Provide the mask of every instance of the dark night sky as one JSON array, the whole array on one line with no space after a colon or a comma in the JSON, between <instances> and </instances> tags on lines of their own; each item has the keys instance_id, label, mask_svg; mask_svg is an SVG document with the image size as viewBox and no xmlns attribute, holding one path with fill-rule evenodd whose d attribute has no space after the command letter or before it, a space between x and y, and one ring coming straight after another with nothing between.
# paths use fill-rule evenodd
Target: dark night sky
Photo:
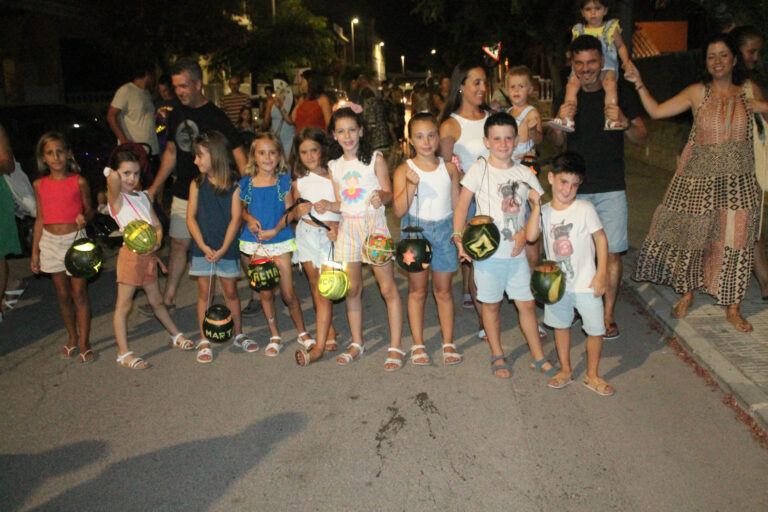
<instances>
[{"instance_id":1,"label":"dark night sky","mask_svg":"<svg viewBox=\"0 0 768 512\"><path fill-rule=\"evenodd\" d=\"M374 18L376 32L385 43L385 55L388 72L396 72L400 70L400 55L406 55L406 68L413 70L423 70L425 59L433 47L439 48L430 31L423 23L420 16L410 14L415 4L415 0L366 0L362 1L336 0L305 0L304 5L315 14L327 17L329 21L343 27L345 35L349 37L351 19L357 16L362 24ZM357 42L360 35L358 24L355 31Z\"/></svg>"}]
</instances>

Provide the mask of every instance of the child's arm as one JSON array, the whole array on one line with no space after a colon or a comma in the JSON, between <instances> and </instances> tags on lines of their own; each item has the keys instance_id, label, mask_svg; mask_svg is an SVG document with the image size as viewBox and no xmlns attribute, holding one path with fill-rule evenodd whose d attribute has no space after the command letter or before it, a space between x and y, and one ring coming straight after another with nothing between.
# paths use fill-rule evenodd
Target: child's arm
<instances>
[{"instance_id":1,"label":"child's arm","mask_svg":"<svg viewBox=\"0 0 768 512\"><path fill-rule=\"evenodd\" d=\"M613 41L617 49L617 52L621 60L623 69L626 71L628 71L635 68L635 67L631 60L628 50L627 45L625 45L619 29L614 32Z\"/></svg>"},{"instance_id":2,"label":"child's arm","mask_svg":"<svg viewBox=\"0 0 768 512\"><path fill-rule=\"evenodd\" d=\"M408 211L411 205L415 195L419 181L419 177L417 173L410 168L408 164L404 162L398 166L394 174L393 180L394 194L394 212L396 216L402 218Z\"/></svg>"},{"instance_id":3,"label":"child's arm","mask_svg":"<svg viewBox=\"0 0 768 512\"><path fill-rule=\"evenodd\" d=\"M119 174L115 169L105 168L105 172L109 169L109 173L106 180L107 182L107 196L108 202L115 213L120 212L122 206L121 181ZM151 204L151 197L150 202Z\"/></svg>"},{"instance_id":4,"label":"child's arm","mask_svg":"<svg viewBox=\"0 0 768 512\"><path fill-rule=\"evenodd\" d=\"M533 199L533 197L529 196L529 200L531 205L531 214L526 224L525 229L526 238L527 242L532 243L536 241L539 237L541 232L541 202L540 195L537 199Z\"/></svg>"},{"instance_id":5,"label":"child's arm","mask_svg":"<svg viewBox=\"0 0 768 512\"><path fill-rule=\"evenodd\" d=\"M239 186L235 188L232 196L231 205L231 219L226 232L222 247L215 251L211 261L217 261L221 259L228 250L239 234L241 225L242 207L241 201L239 200L240 190Z\"/></svg>"},{"instance_id":6,"label":"child's arm","mask_svg":"<svg viewBox=\"0 0 768 512\"><path fill-rule=\"evenodd\" d=\"M533 141L535 146L536 145L540 144L543 139L543 132L541 116L538 110L534 107L527 115L524 121L528 130L528 138Z\"/></svg>"},{"instance_id":7,"label":"child's arm","mask_svg":"<svg viewBox=\"0 0 768 512\"><path fill-rule=\"evenodd\" d=\"M81 196L81 200L83 205L83 212L77 216L76 221L78 229L83 229L89 220L93 218L95 211L92 207L91 202L91 196L90 187L86 179L82 176L78 176L78 184Z\"/></svg>"},{"instance_id":8,"label":"child's arm","mask_svg":"<svg viewBox=\"0 0 768 512\"><path fill-rule=\"evenodd\" d=\"M393 198L392 187L392 183L390 179L388 166L384 158L380 154L376 156L376 160L374 166L376 175L381 189L373 191L370 197L370 203L373 208L378 208L391 202Z\"/></svg>"},{"instance_id":9,"label":"child's arm","mask_svg":"<svg viewBox=\"0 0 768 512\"><path fill-rule=\"evenodd\" d=\"M455 209L458 203L460 187L459 186L459 173L458 169L455 164L449 161L445 161L445 165L450 177L451 181L451 204L453 209Z\"/></svg>"},{"instance_id":10,"label":"child's arm","mask_svg":"<svg viewBox=\"0 0 768 512\"><path fill-rule=\"evenodd\" d=\"M474 193L466 187L461 189L454 213L453 222L453 231L452 240L457 248L460 261L466 261L470 262L473 260L465 253L462 243L462 234L465 228L466 218Z\"/></svg>"},{"instance_id":11,"label":"child's arm","mask_svg":"<svg viewBox=\"0 0 768 512\"><path fill-rule=\"evenodd\" d=\"M41 201L38 190L40 183L40 178L34 181L33 186L36 202L36 217L33 230L33 240L31 249L30 264L31 271L36 274L40 273L40 250L39 243L41 238L43 227L43 218Z\"/></svg>"},{"instance_id":12,"label":"child's arm","mask_svg":"<svg viewBox=\"0 0 768 512\"><path fill-rule=\"evenodd\" d=\"M594 291L593 293L594 297L600 297L605 293L607 278L607 269L608 247L607 238L603 229L600 229L591 234L595 244L597 257L597 268L595 276L590 285Z\"/></svg>"},{"instance_id":13,"label":"child's arm","mask_svg":"<svg viewBox=\"0 0 768 512\"><path fill-rule=\"evenodd\" d=\"M338 232L339 222L335 222L325 221L326 225L327 225L331 228L330 230L326 232L326 234L328 238L331 242L335 242L337 238Z\"/></svg>"},{"instance_id":14,"label":"child's arm","mask_svg":"<svg viewBox=\"0 0 768 512\"><path fill-rule=\"evenodd\" d=\"M190 188L187 209L186 223L191 236L209 261L215 252L206 244L196 218L196 214L198 209L198 186L195 180L190 183Z\"/></svg>"}]
</instances>

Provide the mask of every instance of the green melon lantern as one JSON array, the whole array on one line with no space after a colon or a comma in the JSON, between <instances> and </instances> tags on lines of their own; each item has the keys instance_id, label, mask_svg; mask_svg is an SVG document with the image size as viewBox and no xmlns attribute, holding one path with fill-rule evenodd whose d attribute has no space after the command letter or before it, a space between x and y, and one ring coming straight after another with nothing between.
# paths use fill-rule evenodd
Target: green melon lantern
<instances>
[{"instance_id":1,"label":"green melon lantern","mask_svg":"<svg viewBox=\"0 0 768 512\"><path fill-rule=\"evenodd\" d=\"M402 230L407 235L397 244L396 256L396 260L399 266L410 273L423 271L429 268L432 258L432 248L430 243L422 234L424 228L413 226L408 226Z\"/></svg>"},{"instance_id":2,"label":"green melon lantern","mask_svg":"<svg viewBox=\"0 0 768 512\"><path fill-rule=\"evenodd\" d=\"M123 237L125 245L132 251L138 254L145 254L153 250L157 243L157 233L154 227L144 220L133 220L124 227Z\"/></svg>"},{"instance_id":3,"label":"green melon lantern","mask_svg":"<svg viewBox=\"0 0 768 512\"><path fill-rule=\"evenodd\" d=\"M530 287L535 299L541 303L550 305L559 301L565 293L566 283L565 277L557 262L545 260L535 265L531 276Z\"/></svg>"},{"instance_id":4,"label":"green melon lantern","mask_svg":"<svg viewBox=\"0 0 768 512\"><path fill-rule=\"evenodd\" d=\"M465 251L474 261L481 261L491 257L495 253L499 246L501 237L498 227L496 226L492 217L481 215L471 218L462 236L462 244Z\"/></svg>"},{"instance_id":5,"label":"green melon lantern","mask_svg":"<svg viewBox=\"0 0 768 512\"><path fill-rule=\"evenodd\" d=\"M249 283L252 289L256 291L262 291L271 290L277 287L280 281L280 277L278 268L272 259L254 255L248 267L248 271Z\"/></svg>"},{"instance_id":6,"label":"green melon lantern","mask_svg":"<svg viewBox=\"0 0 768 512\"><path fill-rule=\"evenodd\" d=\"M229 340L232 336L234 328L234 324L230 310L226 306L219 304L215 304L207 308L203 322L203 332L206 338L212 342L221 343Z\"/></svg>"},{"instance_id":7,"label":"green melon lantern","mask_svg":"<svg viewBox=\"0 0 768 512\"><path fill-rule=\"evenodd\" d=\"M349 279L341 263L329 261L322 265L320 275L318 281L318 290L321 296L333 301L342 299L346 294L349 288Z\"/></svg>"},{"instance_id":8,"label":"green melon lantern","mask_svg":"<svg viewBox=\"0 0 768 512\"><path fill-rule=\"evenodd\" d=\"M66 270L74 277L88 279L98 274L103 262L103 253L100 247L90 238L81 238L74 241L71 247L67 250L64 260Z\"/></svg>"},{"instance_id":9,"label":"green melon lantern","mask_svg":"<svg viewBox=\"0 0 768 512\"><path fill-rule=\"evenodd\" d=\"M363 254L367 262L376 266L381 266L390 262L395 251L395 245L393 239L387 235L382 233L372 233L366 237L363 246Z\"/></svg>"}]
</instances>

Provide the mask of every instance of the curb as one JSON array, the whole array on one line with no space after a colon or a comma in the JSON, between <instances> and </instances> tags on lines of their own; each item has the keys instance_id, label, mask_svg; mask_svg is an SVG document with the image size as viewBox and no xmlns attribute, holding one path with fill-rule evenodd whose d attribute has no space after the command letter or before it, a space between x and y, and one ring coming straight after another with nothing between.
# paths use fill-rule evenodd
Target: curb
<instances>
[{"instance_id":1,"label":"curb","mask_svg":"<svg viewBox=\"0 0 768 512\"><path fill-rule=\"evenodd\" d=\"M735 365L729 361L684 319L673 319L670 315L674 304L667 295L654 284L644 282L640 283L633 281L625 271L623 283L645 306L650 315L660 323L669 334L674 336L696 361L701 366L709 372L724 392L732 394L744 407L764 431L768 431L768 395L750 379ZM670 289L669 294L676 298Z\"/></svg>"}]
</instances>

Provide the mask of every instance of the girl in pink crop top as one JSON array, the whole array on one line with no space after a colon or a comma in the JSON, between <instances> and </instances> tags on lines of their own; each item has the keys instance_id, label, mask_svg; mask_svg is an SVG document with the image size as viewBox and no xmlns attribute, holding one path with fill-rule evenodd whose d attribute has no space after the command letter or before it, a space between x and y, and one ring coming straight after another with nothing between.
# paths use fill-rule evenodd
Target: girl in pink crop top
<instances>
[{"instance_id":1,"label":"girl in pink crop top","mask_svg":"<svg viewBox=\"0 0 768 512\"><path fill-rule=\"evenodd\" d=\"M74 159L69 145L61 133L49 132L42 136L37 145L36 150L39 171L43 176L33 183L37 201L37 217L35 222L30 262L31 270L35 273L45 272L50 274L54 282L63 320L68 333L68 341L60 352L64 358L72 358L79 348L78 363L90 363L94 358L89 339L90 325L90 308L86 279L73 277L67 274L64 263L65 254L93 214L90 202L90 191L87 181L77 173L80 169Z\"/></svg>"}]
</instances>

